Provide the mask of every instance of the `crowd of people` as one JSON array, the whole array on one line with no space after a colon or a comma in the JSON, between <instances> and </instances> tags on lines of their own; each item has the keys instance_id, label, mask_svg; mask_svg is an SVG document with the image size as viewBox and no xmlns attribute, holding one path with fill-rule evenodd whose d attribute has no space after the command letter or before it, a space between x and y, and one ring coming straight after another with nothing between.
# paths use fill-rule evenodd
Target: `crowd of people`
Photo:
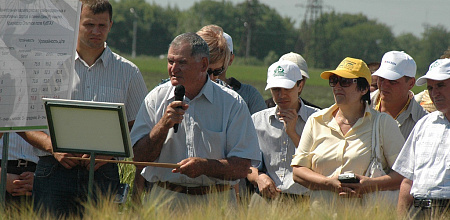
<instances>
[{"instance_id":1,"label":"crowd of people","mask_svg":"<svg viewBox=\"0 0 450 220\"><path fill-rule=\"evenodd\" d=\"M333 70L321 72L320 77L329 82L336 103L324 110L300 98L309 75L306 60L299 54L290 52L268 67L266 90L270 90L272 98L265 101L255 88L225 75L234 58L232 38L218 25L207 25L196 32L179 34L170 44L167 55L167 69L169 78L149 92L137 66L110 50L105 41L112 26L112 8L107 0L83 1L75 60L76 84L71 96L75 100L125 103L135 161L179 164L178 168L171 169L149 166L136 168L134 197L139 199L142 192L150 192L148 199L161 194L171 198L170 206L178 207L187 201L208 202L212 195L222 195L237 205L239 197L252 194L252 199L268 202L286 198L309 201L313 212L332 203L339 204L351 201L365 205L372 203L370 195L387 193L396 198L389 201L397 210L399 215L414 218L432 218L449 212L450 200L450 154L450 59L442 57L431 64L426 74L416 80L416 64L413 58L403 51L388 51L379 62L367 65L362 59L347 57ZM89 155L53 152L49 134L41 131L28 131L11 134L7 181L7 203L33 203L35 210L46 210L58 216L83 214L82 202L87 200L88 164L67 157L89 157ZM105 195L116 192L120 181L117 164L98 162L95 166L95 190ZM415 96L411 88L427 84L426 95ZM369 171L374 158L379 158L380 174L376 175ZM184 100L176 100L174 92L178 85L185 87ZM112 156L96 156L111 160Z\"/></svg>"}]
</instances>

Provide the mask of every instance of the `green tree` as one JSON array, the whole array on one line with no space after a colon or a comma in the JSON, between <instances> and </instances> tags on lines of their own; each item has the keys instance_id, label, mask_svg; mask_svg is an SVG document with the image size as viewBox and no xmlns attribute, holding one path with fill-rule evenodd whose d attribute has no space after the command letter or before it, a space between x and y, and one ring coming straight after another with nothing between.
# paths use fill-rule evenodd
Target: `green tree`
<instances>
[{"instance_id":1,"label":"green tree","mask_svg":"<svg viewBox=\"0 0 450 220\"><path fill-rule=\"evenodd\" d=\"M450 46L450 32L445 29L441 24L436 26L429 26L425 27L424 33L422 35L423 37L420 44L421 46L421 51L420 56L416 59L416 63L418 63L418 72L422 74L426 72L428 68L429 64L430 64L441 56L444 51Z\"/></svg>"},{"instance_id":2,"label":"green tree","mask_svg":"<svg viewBox=\"0 0 450 220\"><path fill-rule=\"evenodd\" d=\"M404 51L410 55L414 58L414 55L416 55L420 53L420 39L411 33L404 33L406 34L402 34L396 37L395 41L399 51Z\"/></svg>"},{"instance_id":3,"label":"green tree","mask_svg":"<svg viewBox=\"0 0 450 220\"><path fill-rule=\"evenodd\" d=\"M250 55L262 60L272 50L277 54L282 54L292 50L295 43L296 35L296 31L294 27L294 22L287 18L283 18L274 10L256 0L235 5L227 1L218 2L209 0L203 0L194 4L191 8L181 14L178 20L178 33L187 32L195 32L205 25L214 24L221 26L233 39L234 51L238 56L245 56L247 44L247 42L251 42L250 49ZM247 33L250 24L251 34ZM247 36L251 36L251 40L247 41Z\"/></svg>"},{"instance_id":4,"label":"green tree","mask_svg":"<svg viewBox=\"0 0 450 220\"><path fill-rule=\"evenodd\" d=\"M146 3L145 0L121 0L119 1L111 1L113 8L113 27L108 39L108 44L118 51L126 53L131 53L133 34L133 22L136 18L137 20L138 27L137 30L136 54L157 55L164 54L167 52L168 46L174 36L177 24L177 15L181 12L176 8L169 7L165 9L153 3L153 4ZM137 18L130 12L130 8L134 8Z\"/></svg>"},{"instance_id":5,"label":"green tree","mask_svg":"<svg viewBox=\"0 0 450 220\"><path fill-rule=\"evenodd\" d=\"M247 37L251 36L250 55L262 60L270 51L274 51L277 54L283 54L294 50L295 43L297 38L297 31L294 27L294 21L286 17L284 18L273 9L266 5L260 3L256 0L252 0L236 5L240 12L241 21L247 22L247 27L250 27L251 31L251 35L248 35L249 28L245 28L245 32L241 36L241 49L238 53L241 55L245 55L245 51L244 49L247 45Z\"/></svg>"},{"instance_id":6,"label":"green tree","mask_svg":"<svg viewBox=\"0 0 450 220\"><path fill-rule=\"evenodd\" d=\"M309 65L320 68L334 68L346 57L352 57L361 59L367 62L379 61L386 50L394 47L394 37L389 27L383 24L379 24L376 20L370 20L365 16L361 14L356 15L352 14L338 14L332 12L324 14L311 24L303 24L300 31L308 34L304 36L310 36L305 41L305 54Z\"/></svg>"}]
</instances>

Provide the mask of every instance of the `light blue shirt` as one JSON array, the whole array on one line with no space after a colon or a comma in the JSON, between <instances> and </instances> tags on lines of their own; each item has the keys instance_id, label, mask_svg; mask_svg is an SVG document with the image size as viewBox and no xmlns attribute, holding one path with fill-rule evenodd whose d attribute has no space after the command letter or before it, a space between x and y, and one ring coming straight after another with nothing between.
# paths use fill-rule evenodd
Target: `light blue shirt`
<instances>
[{"instance_id":1,"label":"light blue shirt","mask_svg":"<svg viewBox=\"0 0 450 220\"><path fill-rule=\"evenodd\" d=\"M259 145L263 156L263 160L266 171L265 173L273 180L277 188L279 188L283 193L296 194L305 194L308 190L308 189L293 181L293 169L290 165L298 143L294 143L286 133L283 123L276 114L277 112L277 107L273 107L253 114L252 117L257 132ZM301 135L306 122L309 116L318 111L319 109L307 106L300 100L301 106L298 112L298 117L296 125L296 130L297 134Z\"/></svg>"},{"instance_id":2,"label":"light blue shirt","mask_svg":"<svg viewBox=\"0 0 450 220\"><path fill-rule=\"evenodd\" d=\"M429 198L450 199L450 122L447 120L442 112L436 111L425 116L418 121L404 145L396 161L393 166L393 170L405 177L413 181L413 184L410 193L412 196L420 198Z\"/></svg>"},{"instance_id":3,"label":"light blue shirt","mask_svg":"<svg viewBox=\"0 0 450 220\"><path fill-rule=\"evenodd\" d=\"M199 94L192 101L185 97L185 101L189 106L184 115L183 121L179 125L177 134L170 129L159 156L154 162L169 163L177 163L184 159L191 157L197 157L213 159L221 159L235 157L250 159L254 165L260 161L260 154L255 129L245 102L236 92L215 83L207 79L205 84ZM147 96L139 111L131 133L131 141L133 146L139 140L150 132L163 116L168 105L174 101L174 88L170 81L153 89ZM222 184L235 184L239 181L226 181L202 175L196 178L191 178L178 173L172 173L170 169L154 167L145 167L141 173L148 182L155 182L159 181L192 186Z\"/></svg>"}]
</instances>

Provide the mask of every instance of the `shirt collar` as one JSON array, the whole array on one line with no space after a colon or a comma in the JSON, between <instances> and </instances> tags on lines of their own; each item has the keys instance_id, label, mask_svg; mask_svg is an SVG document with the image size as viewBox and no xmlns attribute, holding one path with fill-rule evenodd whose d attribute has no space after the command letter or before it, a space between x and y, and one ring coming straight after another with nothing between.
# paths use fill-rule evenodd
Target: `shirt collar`
<instances>
[{"instance_id":1,"label":"shirt collar","mask_svg":"<svg viewBox=\"0 0 450 220\"><path fill-rule=\"evenodd\" d=\"M448 120L443 112L437 110L436 112L438 112L437 114L437 118L440 118L438 119L442 120L447 123L450 124L450 120Z\"/></svg>"},{"instance_id":2,"label":"shirt collar","mask_svg":"<svg viewBox=\"0 0 450 220\"><path fill-rule=\"evenodd\" d=\"M207 75L208 79L207 78L206 82L199 93L193 100L194 100L203 95L210 103L213 103L214 99L214 91L213 86L218 86L213 84L216 84L210 80L208 76ZM170 100L174 99L174 94L175 86L171 86L168 97L168 100ZM190 101L192 101L191 99ZM185 98L186 100L186 97Z\"/></svg>"},{"instance_id":3,"label":"shirt collar","mask_svg":"<svg viewBox=\"0 0 450 220\"><path fill-rule=\"evenodd\" d=\"M300 98L299 97L300 104L300 108L298 112L297 113L298 115L302 120L306 122L307 120L308 119L306 106ZM275 106L270 109L269 117L270 119L274 118L278 120L279 120L279 116L275 113L277 113L278 106Z\"/></svg>"},{"instance_id":4,"label":"shirt collar","mask_svg":"<svg viewBox=\"0 0 450 220\"><path fill-rule=\"evenodd\" d=\"M101 55L94 63L94 65L99 62L101 62L104 68L105 66L105 69L108 65L109 60L111 59L112 53L112 52L105 42L104 45L104 50ZM78 52L76 52L75 59L75 60L79 59L83 64L89 67L85 61L79 56Z\"/></svg>"},{"instance_id":5,"label":"shirt collar","mask_svg":"<svg viewBox=\"0 0 450 220\"><path fill-rule=\"evenodd\" d=\"M329 126L330 123L334 121L333 112L337 110L338 108L339 107L335 104L332 105L332 106L327 109L323 109L325 110L325 113L323 114L316 115L315 118L321 117L325 124ZM365 108L363 117L361 118L364 120L358 120L353 126L355 127L361 124L366 120L373 120L371 116L373 115L376 110L372 109L368 104L365 104Z\"/></svg>"}]
</instances>

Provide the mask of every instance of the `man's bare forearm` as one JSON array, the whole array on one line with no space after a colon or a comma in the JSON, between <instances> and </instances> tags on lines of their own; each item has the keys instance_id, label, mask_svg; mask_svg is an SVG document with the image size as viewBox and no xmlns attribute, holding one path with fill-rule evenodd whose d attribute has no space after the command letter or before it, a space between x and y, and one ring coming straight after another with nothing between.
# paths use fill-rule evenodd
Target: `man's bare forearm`
<instances>
[{"instance_id":1,"label":"man's bare forearm","mask_svg":"<svg viewBox=\"0 0 450 220\"><path fill-rule=\"evenodd\" d=\"M399 219L405 217L409 209L413 203L414 202L414 198L413 197L410 193L412 186L413 182L410 180L406 178L404 178L401 183L398 201L397 210L397 214L399 215Z\"/></svg>"},{"instance_id":2,"label":"man's bare forearm","mask_svg":"<svg viewBox=\"0 0 450 220\"><path fill-rule=\"evenodd\" d=\"M50 136L45 133L41 131L29 131L25 132L18 132L17 134L19 135L32 146L41 150L51 153L53 152L51 140Z\"/></svg>"},{"instance_id":3,"label":"man's bare forearm","mask_svg":"<svg viewBox=\"0 0 450 220\"><path fill-rule=\"evenodd\" d=\"M210 177L227 180L235 180L247 177L249 169L251 164L251 160L243 158L235 157L232 157L224 159L217 160L211 159L207 159L207 165L205 168L205 174Z\"/></svg>"},{"instance_id":4,"label":"man's bare forearm","mask_svg":"<svg viewBox=\"0 0 450 220\"><path fill-rule=\"evenodd\" d=\"M166 139L170 128L166 128L158 123L151 131L148 135L145 136L135 143L133 147L134 157L134 161L151 162L155 161L159 156L161 152L164 142Z\"/></svg>"}]
</instances>

